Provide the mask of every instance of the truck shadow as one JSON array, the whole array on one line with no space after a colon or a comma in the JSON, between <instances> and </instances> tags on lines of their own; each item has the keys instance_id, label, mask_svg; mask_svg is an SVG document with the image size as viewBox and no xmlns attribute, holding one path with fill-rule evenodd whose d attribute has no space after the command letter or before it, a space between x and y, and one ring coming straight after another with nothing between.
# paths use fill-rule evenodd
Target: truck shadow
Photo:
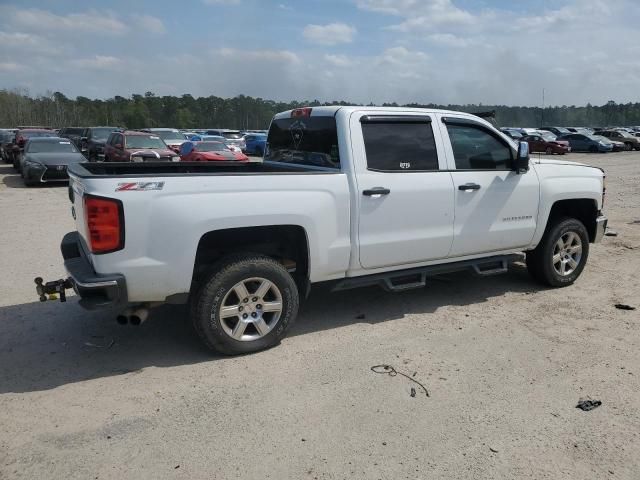
<instances>
[{"instance_id":1,"label":"truck shadow","mask_svg":"<svg viewBox=\"0 0 640 480\"><path fill-rule=\"evenodd\" d=\"M154 310L148 321L139 327L120 326L115 323L115 312L87 312L78 305L76 298L70 298L67 306L61 306L57 302L35 303L0 307L0 394L41 391L87 380L136 372L147 367L169 367L216 361L225 357L206 351L187 322L187 308L183 306L164 306ZM376 287L332 293L327 285L318 287L304 304L297 322L290 332L288 342L296 342L295 337L359 323L373 324L401 319L408 314L433 313L443 307L476 305L511 292L532 292L541 290L530 278L523 267L516 265L505 275L489 278L474 277L466 273L443 276L431 281L427 288L399 293L387 293Z\"/></svg>"}]
</instances>

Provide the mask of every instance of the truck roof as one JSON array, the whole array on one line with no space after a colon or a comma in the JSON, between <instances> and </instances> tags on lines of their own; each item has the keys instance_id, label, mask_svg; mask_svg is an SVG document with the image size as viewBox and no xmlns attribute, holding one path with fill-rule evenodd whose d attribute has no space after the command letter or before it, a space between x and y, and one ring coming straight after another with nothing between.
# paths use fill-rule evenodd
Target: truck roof
<instances>
[{"instance_id":1,"label":"truck roof","mask_svg":"<svg viewBox=\"0 0 640 480\"><path fill-rule=\"evenodd\" d=\"M377 111L405 113L407 112L426 113L424 112L447 114L454 114L467 113L472 116L474 113L452 111L452 110L433 109L429 108L401 107L382 107L360 106L321 106L319 107L302 107L298 109L293 109L276 114L274 118L276 119L289 118L294 110L299 110L303 108L311 108L311 116L335 116L338 111L343 111L348 114L354 111L366 110L369 111Z\"/></svg>"}]
</instances>

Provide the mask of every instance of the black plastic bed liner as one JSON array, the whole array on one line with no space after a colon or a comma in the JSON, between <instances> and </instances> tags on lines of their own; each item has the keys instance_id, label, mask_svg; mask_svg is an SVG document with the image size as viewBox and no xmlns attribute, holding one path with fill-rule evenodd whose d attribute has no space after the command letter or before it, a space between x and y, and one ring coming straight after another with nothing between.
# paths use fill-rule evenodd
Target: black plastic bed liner
<instances>
[{"instance_id":1,"label":"black plastic bed liner","mask_svg":"<svg viewBox=\"0 0 640 480\"><path fill-rule=\"evenodd\" d=\"M274 174L331 174L342 173L338 170L306 166L306 165L281 164L273 162L220 162L145 162L141 163L125 162L86 162L69 166L69 173L81 178L100 176L101 177L133 177L203 175Z\"/></svg>"}]
</instances>

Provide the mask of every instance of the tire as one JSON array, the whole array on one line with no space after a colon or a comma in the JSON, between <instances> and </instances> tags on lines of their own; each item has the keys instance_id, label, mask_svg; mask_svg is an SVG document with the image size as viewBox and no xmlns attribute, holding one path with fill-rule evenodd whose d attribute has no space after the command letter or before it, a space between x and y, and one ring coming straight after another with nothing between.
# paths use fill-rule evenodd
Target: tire
<instances>
[{"instance_id":1,"label":"tire","mask_svg":"<svg viewBox=\"0 0 640 480\"><path fill-rule=\"evenodd\" d=\"M191 319L195 330L201 339L208 348L227 355L234 355L250 353L266 349L278 344L296 319L299 306L299 294L295 282L285 267L273 259L259 254L246 254L226 257L216 264L202 283L192 299ZM224 316L222 310L224 306L227 310ZM270 311L263 307L270 304ZM260 293L261 286L266 293Z\"/></svg>"},{"instance_id":2,"label":"tire","mask_svg":"<svg viewBox=\"0 0 640 480\"><path fill-rule=\"evenodd\" d=\"M547 156L548 155L553 155L553 151L552 147L547 147L545 152Z\"/></svg>"},{"instance_id":3,"label":"tire","mask_svg":"<svg viewBox=\"0 0 640 480\"><path fill-rule=\"evenodd\" d=\"M565 287L574 283L582 272L587 262L589 251L589 239L587 231L583 223L574 218L563 217L548 226L540 243L533 251L527 252L526 262L528 270L532 277L541 283L553 287Z\"/></svg>"},{"instance_id":4,"label":"tire","mask_svg":"<svg viewBox=\"0 0 640 480\"><path fill-rule=\"evenodd\" d=\"M633 149L633 144L629 142L628 142L626 143L625 144L625 151L632 151Z\"/></svg>"},{"instance_id":5,"label":"tire","mask_svg":"<svg viewBox=\"0 0 640 480\"><path fill-rule=\"evenodd\" d=\"M598 153L599 150L597 146L593 145L589 147L589 151L592 153Z\"/></svg>"},{"instance_id":6,"label":"tire","mask_svg":"<svg viewBox=\"0 0 640 480\"><path fill-rule=\"evenodd\" d=\"M264 152L263 148L259 147L256 147L255 151L255 155L260 157L264 157Z\"/></svg>"}]
</instances>

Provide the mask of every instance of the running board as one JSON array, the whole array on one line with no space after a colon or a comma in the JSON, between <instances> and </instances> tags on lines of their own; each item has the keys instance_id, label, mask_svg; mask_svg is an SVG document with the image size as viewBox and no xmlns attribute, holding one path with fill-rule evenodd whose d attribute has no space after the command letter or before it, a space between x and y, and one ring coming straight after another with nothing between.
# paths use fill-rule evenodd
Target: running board
<instances>
[{"instance_id":1,"label":"running board","mask_svg":"<svg viewBox=\"0 0 640 480\"><path fill-rule=\"evenodd\" d=\"M404 270L394 271L358 277L347 278L340 281L333 287L334 291L351 289L366 286L377 285L390 292L399 292L412 289L422 288L426 286L428 277L443 274L469 270L480 276L490 276L508 272L509 263L524 259L524 254L513 254L434 265Z\"/></svg>"}]
</instances>

